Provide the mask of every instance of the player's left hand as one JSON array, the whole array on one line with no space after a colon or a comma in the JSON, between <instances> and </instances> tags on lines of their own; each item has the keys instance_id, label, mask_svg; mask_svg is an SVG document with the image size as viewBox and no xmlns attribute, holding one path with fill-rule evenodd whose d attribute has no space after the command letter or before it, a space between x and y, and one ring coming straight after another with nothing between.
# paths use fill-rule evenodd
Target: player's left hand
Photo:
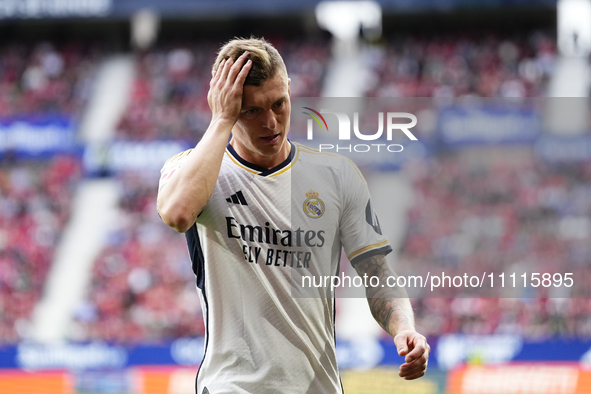
<instances>
[{"instance_id":1,"label":"player's left hand","mask_svg":"<svg viewBox=\"0 0 591 394\"><path fill-rule=\"evenodd\" d=\"M399 331L398 333L394 338L394 342L400 356L405 356L405 363L400 366L399 371L399 376L407 380L411 380L419 378L423 376L427 369L430 347L425 337L414 330L410 329Z\"/></svg>"}]
</instances>

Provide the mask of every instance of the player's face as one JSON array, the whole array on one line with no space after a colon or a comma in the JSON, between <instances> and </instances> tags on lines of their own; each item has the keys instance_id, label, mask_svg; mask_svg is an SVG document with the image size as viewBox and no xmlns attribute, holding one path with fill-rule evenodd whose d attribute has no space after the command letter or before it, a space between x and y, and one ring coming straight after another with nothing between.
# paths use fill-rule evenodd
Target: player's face
<instances>
[{"instance_id":1,"label":"player's face","mask_svg":"<svg viewBox=\"0 0 591 394\"><path fill-rule=\"evenodd\" d=\"M254 164L269 168L278 165L286 159L290 150L290 145L286 142L289 125L291 108L290 103L290 91L289 87L290 81L282 72L278 72L274 77L269 79L262 86L244 86L241 113L233 129L231 144L242 158Z\"/></svg>"}]
</instances>

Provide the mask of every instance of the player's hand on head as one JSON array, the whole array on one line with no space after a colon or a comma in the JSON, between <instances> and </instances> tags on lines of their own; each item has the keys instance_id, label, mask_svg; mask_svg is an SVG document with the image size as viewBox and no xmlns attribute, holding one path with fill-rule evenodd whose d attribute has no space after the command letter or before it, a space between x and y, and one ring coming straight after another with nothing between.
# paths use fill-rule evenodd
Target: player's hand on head
<instances>
[{"instance_id":1,"label":"player's hand on head","mask_svg":"<svg viewBox=\"0 0 591 394\"><path fill-rule=\"evenodd\" d=\"M394 341L398 351L399 355L405 357L405 362L399 367L399 376L407 380L411 380L419 378L423 376L427 369L430 347L425 337L414 330L402 330L395 336Z\"/></svg>"},{"instance_id":2,"label":"player's hand on head","mask_svg":"<svg viewBox=\"0 0 591 394\"><path fill-rule=\"evenodd\" d=\"M210 88L208 94L208 102L212 112L212 120L226 120L235 123L240 114L242 103L243 88L245 80L252 65L252 61L248 59L248 52L244 52L235 62L231 57L221 61L210 82Z\"/></svg>"}]
</instances>

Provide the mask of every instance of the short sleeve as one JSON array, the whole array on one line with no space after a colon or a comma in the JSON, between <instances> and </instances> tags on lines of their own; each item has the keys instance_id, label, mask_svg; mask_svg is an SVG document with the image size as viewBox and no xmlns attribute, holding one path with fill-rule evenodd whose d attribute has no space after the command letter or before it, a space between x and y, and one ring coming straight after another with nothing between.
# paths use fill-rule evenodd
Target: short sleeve
<instances>
[{"instance_id":1,"label":"short sleeve","mask_svg":"<svg viewBox=\"0 0 591 394\"><path fill-rule=\"evenodd\" d=\"M189 149L174 156L167 161L164 165L161 170L161 174L159 182L159 191L168 183L174 174L182 165L186 159L188 155L193 149Z\"/></svg>"},{"instance_id":2,"label":"short sleeve","mask_svg":"<svg viewBox=\"0 0 591 394\"><path fill-rule=\"evenodd\" d=\"M392 249L387 238L382 232L379 220L373 209L367 183L358 168L349 160L345 158L342 173L342 185L344 209L341 214L340 227L340 237L346 253L349 260L354 263L380 253L390 253Z\"/></svg>"}]
</instances>

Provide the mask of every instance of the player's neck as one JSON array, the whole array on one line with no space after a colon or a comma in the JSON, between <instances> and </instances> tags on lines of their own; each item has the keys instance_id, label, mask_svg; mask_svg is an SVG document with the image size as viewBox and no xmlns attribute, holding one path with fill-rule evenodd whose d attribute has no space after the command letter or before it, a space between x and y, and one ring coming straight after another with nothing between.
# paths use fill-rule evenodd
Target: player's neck
<instances>
[{"instance_id":1,"label":"player's neck","mask_svg":"<svg viewBox=\"0 0 591 394\"><path fill-rule=\"evenodd\" d=\"M236 143L231 139L230 144L241 158L254 165L268 169L271 169L281 164L288 158L291 151L291 143L286 139L278 153L272 156L265 156L249 150L242 146L242 144Z\"/></svg>"}]
</instances>

